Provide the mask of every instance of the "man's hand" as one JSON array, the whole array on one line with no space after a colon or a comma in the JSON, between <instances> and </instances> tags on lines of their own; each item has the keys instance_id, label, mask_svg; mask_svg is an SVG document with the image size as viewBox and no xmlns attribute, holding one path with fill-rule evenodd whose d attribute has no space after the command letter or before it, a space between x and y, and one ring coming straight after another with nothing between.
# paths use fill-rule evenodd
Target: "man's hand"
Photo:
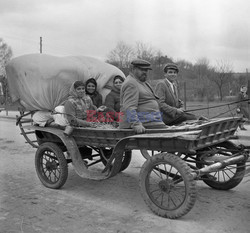
<instances>
[{"instance_id":1,"label":"man's hand","mask_svg":"<svg viewBox=\"0 0 250 233\"><path fill-rule=\"evenodd\" d=\"M101 106L97 109L97 112L101 112L105 111L107 107L103 105Z\"/></svg>"},{"instance_id":2,"label":"man's hand","mask_svg":"<svg viewBox=\"0 0 250 233\"><path fill-rule=\"evenodd\" d=\"M136 133L136 134L140 134L145 132L146 130L143 125L136 125L138 126L134 126L133 128Z\"/></svg>"},{"instance_id":3,"label":"man's hand","mask_svg":"<svg viewBox=\"0 0 250 233\"><path fill-rule=\"evenodd\" d=\"M185 111L181 108L179 108L175 111L177 111L177 115L182 115L184 112Z\"/></svg>"},{"instance_id":4,"label":"man's hand","mask_svg":"<svg viewBox=\"0 0 250 233\"><path fill-rule=\"evenodd\" d=\"M98 124L95 122L89 122L89 127L93 128L97 128Z\"/></svg>"},{"instance_id":5,"label":"man's hand","mask_svg":"<svg viewBox=\"0 0 250 233\"><path fill-rule=\"evenodd\" d=\"M178 102L179 102L179 106L180 108L184 108L184 102L183 101L179 99Z\"/></svg>"},{"instance_id":6,"label":"man's hand","mask_svg":"<svg viewBox=\"0 0 250 233\"><path fill-rule=\"evenodd\" d=\"M78 126L83 127L88 127L95 128L96 127L96 123L94 122L89 122L85 120L79 120L78 118L77 124L78 122Z\"/></svg>"},{"instance_id":7,"label":"man's hand","mask_svg":"<svg viewBox=\"0 0 250 233\"><path fill-rule=\"evenodd\" d=\"M83 127L88 127L95 128L99 125L95 122L86 122L85 126Z\"/></svg>"},{"instance_id":8,"label":"man's hand","mask_svg":"<svg viewBox=\"0 0 250 233\"><path fill-rule=\"evenodd\" d=\"M241 112L239 107L238 109L237 107L236 112L239 113Z\"/></svg>"}]
</instances>

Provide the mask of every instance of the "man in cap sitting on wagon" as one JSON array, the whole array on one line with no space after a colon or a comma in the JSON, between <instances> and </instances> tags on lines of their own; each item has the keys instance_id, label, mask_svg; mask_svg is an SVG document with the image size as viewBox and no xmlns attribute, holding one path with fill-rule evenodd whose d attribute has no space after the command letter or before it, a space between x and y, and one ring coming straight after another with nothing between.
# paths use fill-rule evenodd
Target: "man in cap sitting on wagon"
<instances>
[{"instance_id":1,"label":"man in cap sitting on wagon","mask_svg":"<svg viewBox=\"0 0 250 233\"><path fill-rule=\"evenodd\" d=\"M164 76L165 78L161 80L157 83L155 91L157 96L159 97L159 101L160 109L163 114L163 120L166 125L177 125L185 121L190 120L208 120L204 117L200 117L190 113L186 113L183 108L183 102L179 98L177 84L177 78L179 70L178 66L174 63L167 63L164 67L163 71L165 72Z\"/></svg>"},{"instance_id":2,"label":"man in cap sitting on wagon","mask_svg":"<svg viewBox=\"0 0 250 233\"><path fill-rule=\"evenodd\" d=\"M166 128L166 125L163 123L159 107L158 101L153 89L147 81L147 75L149 70L152 70L150 63L146 61L141 59L131 61L130 73L124 82L121 88L120 96L121 104L121 109L122 115L119 124L119 128L132 128L137 133L144 133L146 129L160 128Z\"/></svg>"}]
</instances>

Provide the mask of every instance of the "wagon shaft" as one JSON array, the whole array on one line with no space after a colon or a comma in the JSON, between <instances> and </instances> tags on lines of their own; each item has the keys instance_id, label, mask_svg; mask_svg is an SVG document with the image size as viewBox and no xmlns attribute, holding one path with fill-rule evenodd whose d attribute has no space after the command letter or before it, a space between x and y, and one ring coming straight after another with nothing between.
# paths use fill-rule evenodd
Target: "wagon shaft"
<instances>
[{"instance_id":1,"label":"wagon shaft","mask_svg":"<svg viewBox=\"0 0 250 233\"><path fill-rule=\"evenodd\" d=\"M198 177L203 176L201 175L207 174L212 172L216 172L230 165L237 164L241 162L247 161L247 160L249 157L249 153L248 151L244 151L243 154L229 158L219 162L217 162L211 165L207 166L195 171L194 178L195 179Z\"/></svg>"}]
</instances>

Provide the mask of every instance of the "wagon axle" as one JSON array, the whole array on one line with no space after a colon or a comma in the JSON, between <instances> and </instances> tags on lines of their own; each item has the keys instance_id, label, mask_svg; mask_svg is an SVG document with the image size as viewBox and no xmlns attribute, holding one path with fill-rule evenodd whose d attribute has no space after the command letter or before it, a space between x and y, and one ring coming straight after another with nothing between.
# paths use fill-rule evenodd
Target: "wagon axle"
<instances>
[{"instance_id":1,"label":"wagon axle","mask_svg":"<svg viewBox=\"0 0 250 233\"><path fill-rule=\"evenodd\" d=\"M46 168L48 171L52 171L57 169L58 165L59 164L55 161L47 161L46 164Z\"/></svg>"},{"instance_id":2,"label":"wagon axle","mask_svg":"<svg viewBox=\"0 0 250 233\"><path fill-rule=\"evenodd\" d=\"M194 176L194 179L198 178L203 175L213 172L216 172L230 165L236 164L247 161L249 157L249 151L245 150L243 153L243 154L232 157L229 158L222 161L217 162L213 164L194 171L195 172L193 176Z\"/></svg>"},{"instance_id":3,"label":"wagon axle","mask_svg":"<svg viewBox=\"0 0 250 233\"><path fill-rule=\"evenodd\" d=\"M161 191L166 192L164 193L168 193L170 192L172 187L174 187L173 182L172 182L168 180L161 180L158 184L159 187Z\"/></svg>"}]
</instances>

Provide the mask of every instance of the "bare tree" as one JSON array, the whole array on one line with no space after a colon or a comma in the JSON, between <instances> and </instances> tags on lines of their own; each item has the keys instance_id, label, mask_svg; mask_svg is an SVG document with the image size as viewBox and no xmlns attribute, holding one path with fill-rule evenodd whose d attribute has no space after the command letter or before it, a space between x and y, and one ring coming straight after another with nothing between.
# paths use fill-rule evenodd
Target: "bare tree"
<instances>
[{"instance_id":1,"label":"bare tree","mask_svg":"<svg viewBox=\"0 0 250 233\"><path fill-rule=\"evenodd\" d=\"M129 45L122 41L120 41L112 51L108 54L107 58L109 59L106 61L114 65L121 69L124 68L128 68L131 61L134 56L135 56L134 53L133 47Z\"/></svg>"},{"instance_id":2,"label":"bare tree","mask_svg":"<svg viewBox=\"0 0 250 233\"><path fill-rule=\"evenodd\" d=\"M152 61L155 56L156 56L157 52L153 47L149 45L142 42L136 42L135 51L137 58L142 59L149 61Z\"/></svg>"},{"instance_id":3,"label":"bare tree","mask_svg":"<svg viewBox=\"0 0 250 233\"><path fill-rule=\"evenodd\" d=\"M154 63L156 67L162 67L163 64L162 59L163 55L161 51L159 49L156 53L156 55L154 59L155 59Z\"/></svg>"},{"instance_id":4,"label":"bare tree","mask_svg":"<svg viewBox=\"0 0 250 233\"><path fill-rule=\"evenodd\" d=\"M163 55L161 51L159 49L157 52L156 50L156 55L152 58L154 59L151 59L152 64L156 66L155 67L162 69L166 63L174 62L171 60L173 59L170 59L167 55Z\"/></svg>"},{"instance_id":5,"label":"bare tree","mask_svg":"<svg viewBox=\"0 0 250 233\"><path fill-rule=\"evenodd\" d=\"M219 60L221 61L217 61L217 64L214 69L215 71L214 75L210 77L211 81L215 83L218 89L218 93L221 101L223 98L223 89L226 85L227 84L231 81L232 77L233 70L232 69L232 64L231 64L227 61Z\"/></svg>"},{"instance_id":6,"label":"bare tree","mask_svg":"<svg viewBox=\"0 0 250 233\"><path fill-rule=\"evenodd\" d=\"M195 64L194 67L194 73L197 79L197 80L195 83L196 93L197 91L198 96L202 99L207 96L207 98L209 98L209 94L211 93L209 89L210 85L210 80L209 78L211 74L211 70L208 59L204 57L205 58L199 58Z\"/></svg>"},{"instance_id":7,"label":"bare tree","mask_svg":"<svg viewBox=\"0 0 250 233\"><path fill-rule=\"evenodd\" d=\"M0 38L0 82L1 86L0 101L2 105L7 99L8 101L9 93L7 82L5 67L7 63L11 58L13 54L12 51L11 47L10 47L4 42L2 38Z\"/></svg>"},{"instance_id":8,"label":"bare tree","mask_svg":"<svg viewBox=\"0 0 250 233\"><path fill-rule=\"evenodd\" d=\"M192 63L187 61L183 59L180 59L175 62L181 69L191 70L193 68L193 64Z\"/></svg>"},{"instance_id":9,"label":"bare tree","mask_svg":"<svg viewBox=\"0 0 250 233\"><path fill-rule=\"evenodd\" d=\"M0 38L0 76L1 76L5 77L6 75L5 70L5 66L7 63L11 58L13 54L12 51L11 47L10 47L4 42L2 38Z\"/></svg>"}]
</instances>

